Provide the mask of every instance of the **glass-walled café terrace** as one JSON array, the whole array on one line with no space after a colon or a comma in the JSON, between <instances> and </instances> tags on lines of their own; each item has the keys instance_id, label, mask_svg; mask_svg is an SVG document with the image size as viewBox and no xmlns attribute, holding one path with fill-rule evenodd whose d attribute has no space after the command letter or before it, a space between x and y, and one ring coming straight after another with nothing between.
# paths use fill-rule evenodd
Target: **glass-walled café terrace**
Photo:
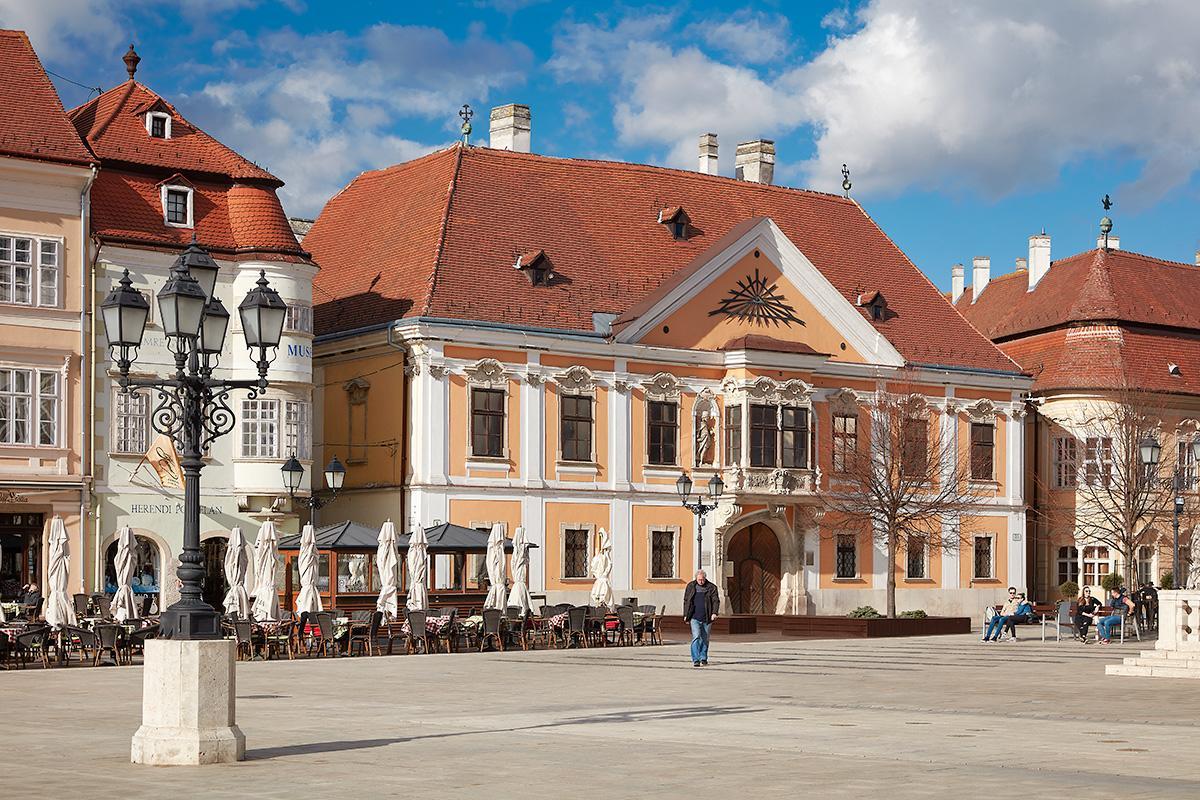
<instances>
[{"instance_id":1,"label":"glass-walled caf\u00e9 terrace","mask_svg":"<svg viewBox=\"0 0 1200 800\"><path fill-rule=\"evenodd\" d=\"M378 571L375 565L379 530L353 521L344 521L321 527L315 531L318 565L317 587L323 607L349 611L360 609L374 609L380 589ZM429 567L429 606L435 608L453 606L464 610L482 608L488 589L485 561L489 532L442 523L424 530L428 541ZM300 589L299 564L300 534L281 538L278 547L284 567L278 584L283 608L292 608ZM404 607L408 586L407 553L409 536L405 534L397 537L399 553L399 604ZM505 553L512 553L512 541L505 539Z\"/></svg>"}]
</instances>

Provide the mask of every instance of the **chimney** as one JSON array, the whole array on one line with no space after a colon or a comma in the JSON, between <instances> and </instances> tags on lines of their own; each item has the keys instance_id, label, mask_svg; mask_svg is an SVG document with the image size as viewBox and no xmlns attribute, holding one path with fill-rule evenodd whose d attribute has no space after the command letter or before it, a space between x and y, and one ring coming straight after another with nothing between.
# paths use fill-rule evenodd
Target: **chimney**
<instances>
[{"instance_id":1,"label":"chimney","mask_svg":"<svg viewBox=\"0 0 1200 800\"><path fill-rule=\"evenodd\" d=\"M962 264L955 264L952 269L952 303L956 304L962 296L964 292L964 268Z\"/></svg>"},{"instance_id":2,"label":"chimney","mask_svg":"<svg viewBox=\"0 0 1200 800\"><path fill-rule=\"evenodd\" d=\"M1028 267L1028 263L1026 258L1018 257L1015 261L1015 271L1019 273L1027 272Z\"/></svg>"},{"instance_id":3,"label":"chimney","mask_svg":"<svg viewBox=\"0 0 1200 800\"><path fill-rule=\"evenodd\" d=\"M491 109L490 115L490 137L489 146L494 149L506 150L525 153L531 152L531 114L529 106L520 104L508 104Z\"/></svg>"},{"instance_id":4,"label":"chimney","mask_svg":"<svg viewBox=\"0 0 1200 800\"><path fill-rule=\"evenodd\" d=\"M718 175L718 135L714 133L704 133L699 136L699 173L714 175Z\"/></svg>"},{"instance_id":5,"label":"chimney","mask_svg":"<svg viewBox=\"0 0 1200 800\"><path fill-rule=\"evenodd\" d=\"M776 153L774 141L770 140L761 139L739 143L736 148L735 161L735 177L742 180L768 185L772 184Z\"/></svg>"},{"instance_id":6,"label":"chimney","mask_svg":"<svg viewBox=\"0 0 1200 800\"><path fill-rule=\"evenodd\" d=\"M972 284L973 292L972 303L976 302L990 281L990 258L986 256L978 256L973 258L973 267Z\"/></svg>"},{"instance_id":7,"label":"chimney","mask_svg":"<svg viewBox=\"0 0 1200 800\"><path fill-rule=\"evenodd\" d=\"M1109 233L1107 247L1111 250L1120 250L1120 239L1118 235ZM1097 249L1104 248L1105 246L1105 241L1103 236L1099 236L1097 239Z\"/></svg>"},{"instance_id":8,"label":"chimney","mask_svg":"<svg viewBox=\"0 0 1200 800\"><path fill-rule=\"evenodd\" d=\"M1028 263L1029 267L1028 290L1032 291L1049 270L1051 263L1051 237L1043 232L1029 237L1029 250Z\"/></svg>"},{"instance_id":9,"label":"chimney","mask_svg":"<svg viewBox=\"0 0 1200 800\"><path fill-rule=\"evenodd\" d=\"M1200 267L1200 250L1197 250L1195 254L1195 264Z\"/></svg>"}]
</instances>

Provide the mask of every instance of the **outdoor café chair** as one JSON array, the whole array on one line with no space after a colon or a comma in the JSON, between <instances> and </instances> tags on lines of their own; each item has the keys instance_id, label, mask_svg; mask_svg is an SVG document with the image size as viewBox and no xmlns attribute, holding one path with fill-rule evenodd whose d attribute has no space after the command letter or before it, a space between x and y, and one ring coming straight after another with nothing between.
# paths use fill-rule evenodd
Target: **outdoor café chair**
<instances>
[{"instance_id":1,"label":"outdoor caf\u00e9 chair","mask_svg":"<svg viewBox=\"0 0 1200 800\"><path fill-rule=\"evenodd\" d=\"M111 624L96 625L94 630L99 642L95 658L95 665L99 665L100 657L106 652L111 653L116 665L121 665L121 637L123 630L120 626Z\"/></svg>"},{"instance_id":2,"label":"outdoor caf\u00e9 chair","mask_svg":"<svg viewBox=\"0 0 1200 800\"><path fill-rule=\"evenodd\" d=\"M283 621L269 633L264 632L262 645L265 657L269 660L272 653L278 654L282 652L286 652L290 661L295 659L295 653L293 642L293 630L296 624L294 620Z\"/></svg>"},{"instance_id":3,"label":"outdoor caf\u00e9 chair","mask_svg":"<svg viewBox=\"0 0 1200 800\"><path fill-rule=\"evenodd\" d=\"M608 613L606 606L586 606L586 628L588 637L601 646L605 646L606 634L605 621Z\"/></svg>"},{"instance_id":4,"label":"outdoor caf\u00e9 chair","mask_svg":"<svg viewBox=\"0 0 1200 800\"><path fill-rule=\"evenodd\" d=\"M457 647L458 630L457 619L457 608L452 606L442 609L443 624L438 629L435 646L439 648L444 642L448 654L456 651Z\"/></svg>"},{"instance_id":5,"label":"outdoor caf\u00e9 chair","mask_svg":"<svg viewBox=\"0 0 1200 800\"><path fill-rule=\"evenodd\" d=\"M102 596L99 600L99 604L100 616L105 619L112 619L112 599L106 596Z\"/></svg>"},{"instance_id":6,"label":"outdoor caf\u00e9 chair","mask_svg":"<svg viewBox=\"0 0 1200 800\"><path fill-rule=\"evenodd\" d=\"M567 612L567 623L563 630L564 646L569 648L576 639L582 642L583 647L588 648L587 625L587 617L588 607L584 606L570 607Z\"/></svg>"},{"instance_id":7,"label":"outdoor caf\u00e9 chair","mask_svg":"<svg viewBox=\"0 0 1200 800\"><path fill-rule=\"evenodd\" d=\"M70 649L78 650L80 663L84 663L85 658L92 660L94 665L98 658L98 638L95 633L81 627L65 626L61 633L63 645L69 654ZM69 655L67 661L69 664Z\"/></svg>"},{"instance_id":8,"label":"outdoor caf\u00e9 chair","mask_svg":"<svg viewBox=\"0 0 1200 800\"><path fill-rule=\"evenodd\" d=\"M1055 629L1056 641L1061 641L1064 628L1071 637L1075 634L1075 627L1073 618L1071 614L1071 601L1063 599L1057 602L1054 613L1041 615L1042 641L1046 640L1047 626L1053 625Z\"/></svg>"},{"instance_id":9,"label":"outdoor caf\u00e9 chair","mask_svg":"<svg viewBox=\"0 0 1200 800\"><path fill-rule=\"evenodd\" d=\"M337 646L334 633L333 616L332 612L318 612L310 616L310 620L315 618L317 629L317 634L309 639L308 655L315 649L319 655L337 656Z\"/></svg>"},{"instance_id":10,"label":"outdoor caf\u00e9 chair","mask_svg":"<svg viewBox=\"0 0 1200 800\"><path fill-rule=\"evenodd\" d=\"M19 662L22 669L29 660L40 659L45 669L50 667L48 655L49 639L52 629L48 626L40 626L16 635L15 648L20 661Z\"/></svg>"},{"instance_id":11,"label":"outdoor caf\u00e9 chair","mask_svg":"<svg viewBox=\"0 0 1200 800\"><path fill-rule=\"evenodd\" d=\"M508 606L505 610L505 617L508 624L508 634L510 641L514 641L521 646L523 650L528 650L528 644L527 629L525 615L521 608L516 606Z\"/></svg>"},{"instance_id":12,"label":"outdoor caf\u00e9 chair","mask_svg":"<svg viewBox=\"0 0 1200 800\"><path fill-rule=\"evenodd\" d=\"M618 619L618 626L616 632L616 640L618 644L626 644L630 646L634 645L634 639L636 628L633 606L623 605L617 607L616 611Z\"/></svg>"},{"instance_id":13,"label":"outdoor caf\u00e9 chair","mask_svg":"<svg viewBox=\"0 0 1200 800\"><path fill-rule=\"evenodd\" d=\"M502 613L497 609L485 609L482 613L482 623L480 627L479 640L480 652L484 650L488 641L494 641L500 651L504 651L504 644L501 629Z\"/></svg>"},{"instance_id":14,"label":"outdoor caf\u00e9 chair","mask_svg":"<svg viewBox=\"0 0 1200 800\"><path fill-rule=\"evenodd\" d=\"M383 618L383 612L377 610L370 613L370 620L366 628L359 625L352 625L347 645L347 654L353 657L356 645L368 656L381 654L377 642L377 638Z\"/></svg>"},{"instance_id":15,"label":"outdoor caf\u00e9 chair","mask_svg":"<svg viewBox=\"0 0 1200 800\"><path fill-rule=\"evenodd\" d=\"M75 613L78 618L82 618L88 616L89 606L89 598L87 594L77 593L72 596Z\"/></svg>"},{"instance_id":16,"label":"outdoor caf\u00e9 chair","mask_svg":"<svg viewBox=\"0 0 1200 800\"><path fill-rule=\"evenodd\" d=\"M426 625L427 615L426 610L408 610L405 615L408 626L408 631L406 639L406 653L415 653L419 642L425 654L430 653L430 644Z\"/></svg>"},{"instance_id":17,"label":"outdoor caf\u00e9 chair","mask_svg":"<svg viewBox=\"0 0 1200 800\"><path fill-rule=\"evenodd\" d=\"M232 624L235 636L236 648L236 656L238 660L243 660L243 654L246 660L252 659L254 655L253 630L251 619L235 619Z\"/></svg>"},{"instance_id":18,"label":"outdoor caf\u00e9 chair","mask_svg":"<svg viewBox=\"0 0 1200 800\"><path fill-rule=\"evenodd\" d=\"M132 659L135 648L144 654L145 642L151 639L157 638L160 632L160 627L156 622L139 628L135 630L126 637L126 653L127 663L132 664Z\"/></svg>"}]
</instances>

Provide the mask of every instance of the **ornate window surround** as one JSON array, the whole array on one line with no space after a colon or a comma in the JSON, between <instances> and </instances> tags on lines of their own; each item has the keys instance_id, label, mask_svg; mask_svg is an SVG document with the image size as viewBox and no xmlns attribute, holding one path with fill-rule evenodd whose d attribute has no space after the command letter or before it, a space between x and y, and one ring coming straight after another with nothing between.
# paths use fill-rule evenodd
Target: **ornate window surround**
<instances>
[{"instance_id":1,"label":"ornate window surround","mask_svg":"<svg viewBox=\"0 0 1200 800\"><path fill-rule=\"evenodd\" d=\"M496 359L485 357L461 370L466 380L465 418L466 464L468 468L496 469L501 466L508 466L511 462L509 427L511 411L511 402L510 379L516 375L510 375L503 364ZM497 457L478 455L473 452L473 439L472 432L473 410L472 390L477 388L503 391L504 411L502 429L502 442L501 455Z\"/></svg>"},{"instance_id":2,"label":"ornate window surround","mask_svg":"<svg viewBox=\"0 0 1200 800\"><path fill-rule=\"evenodd\" d=\"M557 415L552 424L557 425L556 446L556 470L563 472L597 475L599 468L597 461L598 405L597 391L600 381L590 369L581 365L574 365L547 379L558 387L557 396ZM562 400L563 394L592 397L592 410L591 451L588 462L564 461L562 453Z\"/></svg>"},{"instance_id":3,"label":"ornate window surround","mask_svg":"<svg viewBox=\"0 0 1200 800\"><path fill-rule=\"evenodd\" d=\"M646 580L652 583L664 582L669 583L681 581L680 558L681 527L677 525L646 525L645 539L646 543ZM670 532L673 536L672 552L673 556L673 574L668 577L653 577L653 540L655 532Z\"/></svg>"}]
</instances>

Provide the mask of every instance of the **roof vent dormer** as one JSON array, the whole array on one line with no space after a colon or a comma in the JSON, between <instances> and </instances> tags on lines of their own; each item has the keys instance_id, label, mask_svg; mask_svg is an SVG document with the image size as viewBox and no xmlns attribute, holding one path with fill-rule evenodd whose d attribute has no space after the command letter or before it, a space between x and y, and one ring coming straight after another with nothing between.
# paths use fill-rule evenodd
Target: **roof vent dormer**
<instances>
[{"instance_id":1,"label":"roof vent dormer","mask_svg":"<svg viewBox=\"0 0 1200 800\"><path fill-rule=\"evenodd\" d=\"M682 206L672 206L661 209L658 214L658 222L666 226L675 240L686 240L690 232L690 219Z\"/></svg>"},{"instance_id":2,"label":"roof vent dormer","mask_svg":"<svg viewBox=\"0 0 1200 800\"><path fill-rule=\"evenodd\" d=\"M888 313L887 301L882 292L875 290L865 292L858 294L857 305L865 309L871 321L885 321L888 317Z\"/></svg>"},{"instance_id":3,"label":"roof vent dormer","mask_svg":"<svg viewBox=\"0 0 1200 800\"><path fill-rule=\"evenodd\" d=\"M553 267L543 249L536 249L519 255L514 264L514 268L523 272L530 281L531 285L535 286L548 284L554 277Z\"/></svg>"}]
</instances>

